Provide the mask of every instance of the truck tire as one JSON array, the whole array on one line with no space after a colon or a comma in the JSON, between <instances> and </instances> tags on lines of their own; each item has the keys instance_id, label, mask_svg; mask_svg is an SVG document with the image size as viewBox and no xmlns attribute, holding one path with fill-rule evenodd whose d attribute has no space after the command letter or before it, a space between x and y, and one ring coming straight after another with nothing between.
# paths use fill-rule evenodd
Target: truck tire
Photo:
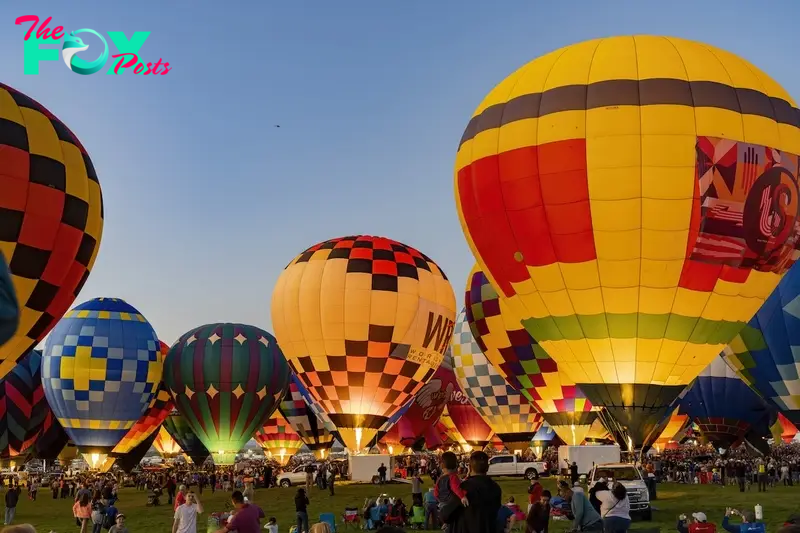
<instances>
[{"instance_id":1,"label":"truck tire","mask_svg":"<svg viewBox=\"0 0 800 533\"><path fill-rule=\"evenodd\" d=\"M642 517L644 521L651 521L652 519L652 509L653 508L649 507L647 509L642 512Z\"/></svg>"},{"instance_id":2,"label":"truck tire","mask_svg":"<svg viewBox=\"0 0 800 533\"><path fill-rule=\"evenodd\" d=\"M280 480L279 485L284 488L288 488L292 485L290 480L287 478L283 478L285 479Z\"/></svg>"},{"instance_id":3,"label":"truck tire","mask_svg":"<svg viewBox=\"0 0 800 533\"><path fill-rule=\"evenodd\" d=\"M539 479L539 475L537 470L533 468L532 468L525 471L525 477L529 480L535 480Z\"/></svg>"}]
</instances>

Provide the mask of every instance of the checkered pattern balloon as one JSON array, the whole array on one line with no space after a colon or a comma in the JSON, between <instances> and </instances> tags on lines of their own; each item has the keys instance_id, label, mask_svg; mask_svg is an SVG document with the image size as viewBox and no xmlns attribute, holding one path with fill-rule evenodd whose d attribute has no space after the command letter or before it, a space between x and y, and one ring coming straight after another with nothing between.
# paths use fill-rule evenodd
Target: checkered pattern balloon
<instances>
[{"instance_id":1,"label":"checkered pattern balloon","mask_svg":"<svg viewBox=\"0 0 800 533\"><path fill-rule=\"evenodd\" d=\"M149 438L162 424L174 407L170 394L161 382L146 411L142 416L126 434L120 442L112 451L113 454L123 455L127 453Z\"/></svg>"},{"instance_id":2,"label":"checkered pattern balloon","mask_svg":"<svg viewBox=\"0 0 800 533\"><path fill-rule=\"evenodd\" d=\"M303 446L303 442L298 434L294 431L280 412L276 410L264 426L256 432L253 438L262 448L267 455L280 460L283 465Z\"/></svg>"},{"instance_id":3,"label":"checkered pattern balloon","mask_svg":"<svg viewBox=\"0 0 800 533\"><path fill-rule=\"evenodd\" d=\"M735 339L725 348L723 356L744 382L752 387L796 425L800 425L800 270L792 267L753 318Z\"/></svg>"},{"instance_id":4,"label":"checkered pattern balloon","mask_svg":"<svg viewBox=\"0 0 800 533\"><path fill-rule=\"evenodd\" d=\"M453 423L463 438L466 444L482 448L489 444L493 434L492 430L473 405L468 397L461 389L453 369L453 352L461 348L453 344L447 351L441 365L435 375L440 377L443 381L453 385L453 392L448 401L446 409Z\"/></svg>"},{"instance_id":5,"label":"checkered pattern balloon","mask_svg":"<svg viewBox=\"0 0 800 533\"><path fill-rule=\"evenodd\" d=\"M273 336L260 328L241 324L220 323L201 326L183 334L170 349L164 363L164 382L173 398L176 407L208 450L213 453L217 464L233 464L236 455L250 439L266 422L285 394L289 384L290 370L281 349Z\"/></svg>"},{"instance_id":6,"label":"checkered pattern balloon","mask_svg":"<svg viewBox=\"0 0 800 533\"><path fill-rule=\"evenodd\" d=\"M83 450L91 450L106 453L111 451L142 416L152 401L160 381L163 362L158 339L152 326L139 311L121 299L109 298L98 298L79 305L67 313L48 337L43 357L42 377L46 398L59 422L75 444Z\"/></svg>"},{"instance_id":7,"label":"checkered pattern balloon","mask_svg":"<svg viewBox=\"0 0 800 533\"><path fill-rule=\"evenodd\" d=\"M167 431L165 427L161 426L159 429L156 437L153 443L153 446L160 455L164 458L173 458L183 453L182 449Z\"/></svg>"},{"instance_id":8,"label":"checkered pattern balloon","mask_svg":"<svg viewBox=\"0 0 800 533\"><path fill-rule=\"evenodd\" d=\"M334 443L335 438L338 434L336 428L328 416L314 400L295 374L292 375L287 394L279 405L279 410L291 428L299 437L306 446L320 458L324 458L326 450L330 449Z\"/></svg>"},{"instance_id":9,"label":"checkered pattern balloon","mask_svg":"<svg viewBox=\"0 0 800 533\"><path fill-rule=\"evenodd\" d=\"M359 449L368 444L388 418L405 404L433 374L441 361L450 336L455 315L455 300L452 288L440 268L428 257L411 247L383 237L349 236L326 241L309 248L292 261L278 279L272 298L272 319L277 336L294 371L331 418L348 449Z\"/></svg>"},{"instance_id":10,"label":"checkered pattern balloon","mask_svg":"<svg viewBox=\"0 0 800 533\"><path fill-rule=\"evenodd\" d=\"M163 427L195 465L202 465L211 454L194 432L186 418L181 415L177 409L173 409L167 418L164 422Z\"/></svg>"},{"instance_id":11,"label":"checkered pattern balloon","mask_svg":"<svg viewBox=\"0 0 800 533\"><path fill-rule=\"evenodd\" d=\"M91 270L98 252L103 228L103 204L101 190L95 170L85 149L72 132L41 104L0 82L0 218L0 251L8 261L20 309L20 320L14 336L4 345L0 346L0 378L11 370L18 359L27 353L42 340L69 308L82 288Z\"/></svg>"},{"instance_id":12,"label":"checkered pattern balloon","mask_svg":"<svg viewBox=\"0 0 800 533\"><path fill-rule=\"evenodd\" d=\"M466 317L475 340L486 357L511 386L520 392L542 412L545 419L567 444L577 445L582 442L597 414L579 388L563 373L558 371L557 365L525 329L517 316L505 300L500 297L485 275L476 264L468 278L465 299Z\"/></svg>"},{"instance_id":13,"label":"checkered pattern balloon","mask_svg":"<svg viewBox=\"0 0 800 533\"><path fill-rule=\"evenodd\" d=\"M0 347L11 339L17 329L19 321L19 308L12 280L11 275L2 252L0 252Z\"/></svg>"},{"instance_id":14,"label":"checkered pattern balloon","mask_svg":"<svg viewBox=\"0 0 800 533\"><path fill-rule=\"evenodd\" d=\"M41 379L41 352L33 350L12 369L0 382L0 458L7 459L26 454L40 433L49 409L45 400Z\"/></svg>"},{"instance_id":15,"label":"checkered pattern balloon","mask_svg":"<svg viewBox=\"0 0 800 533\"><path fill-rule=\"evenodd\" d=\"M531 403L519 392L510 386L484 355L474 338L466 318L466 313L463 309L456 321L453 340L453 368L460 387L484 419L509 449L526 449L543 421L542 417Z\"/></svg>"}]
</instances>

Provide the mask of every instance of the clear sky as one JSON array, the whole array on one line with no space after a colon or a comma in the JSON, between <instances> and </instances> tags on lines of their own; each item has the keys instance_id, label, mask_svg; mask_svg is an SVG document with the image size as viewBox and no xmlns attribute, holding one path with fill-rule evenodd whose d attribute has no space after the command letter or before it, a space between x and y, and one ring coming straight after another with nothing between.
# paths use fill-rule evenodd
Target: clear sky
<instances>
[{"instance_id":1,"label":"clear sky","mask_svg":"<svg viewBox=\"0 0 800 533\"><path fill-rule=\"evenodd\" d=\"M452 168L457 144L474 108L497 82L526 62L555 48L594 37L638 33L666 34L704 41L737 53L761 67L796 97L800 97L797 23L800 5L796 0L774 1L764 8L751 1L549 1L397 0L283 1L141 0L133 2L3 0L0 10L0 60L3 81L37 99L70 126L91 154L105 195L106 224L98 260L79 301L99 296L123 297L145 314L167 344L192 327L214 321L241 321L270 329L270 298L275 281L285 265L306 247L331 237L362 233L388 236L420 249L439 263L451 279L459 302L463 302L463 285L473 262L455 211ZM139 54L148 61L168 60L174 69L166 76L83 76L70 72L62 62L42 63L40 75L23 75L23 27L13 25L17 16L35 14L69 30L91 28L100 31L152 31Z\"/></svg>"}]
</instances>

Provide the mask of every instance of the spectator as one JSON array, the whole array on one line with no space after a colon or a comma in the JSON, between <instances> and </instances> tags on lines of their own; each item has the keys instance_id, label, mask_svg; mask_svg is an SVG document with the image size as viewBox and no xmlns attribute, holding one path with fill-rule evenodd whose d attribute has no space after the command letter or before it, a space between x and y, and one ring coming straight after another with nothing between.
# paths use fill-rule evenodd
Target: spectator
<instances>
[{"instance_id":1,"label":"spectator","mask_svg":"<svg viewBox=\"0 0 800 533\"><path fill-rule=\"evenodd\" d=\"M381 463L380 467L378 469L379 480L381 485L385 484L386 482L386 477L387 469L384 463Z\"/></svg>"},{"instance_id":2,"label":"spectator","mask_svg":"<svg viewBox=\"0 0 800 533\"><path fill-rule=\"evenodd\" d=\"M526 526L525 533L548 533L549 526L550 508L549 502L552 494L547 490L542 490L539 501L535 502L528 512L526 519Z\"/></svg>"},{"instance_id":3,"label":"spectator","mask_svg":"<svg viewBox=\"0 0 800 533\"><path fill-rule=\"evenodd\" d=\"M438 512L438 501L434 493L434 488L432 487L424 494L425 522L425 530L435 529L439 525Z\"/></svg>"},{"instance_id":4,"label":"spectator","mask_svg":"<svg viewBox=\"0 0 800 533\"><path fill-rule=\"evenodd\" d=\"M203 513L203 508L196 495L191 491L186 497L186 502L182 504L175 510L172 531L172 533L197 533L197 515Z\"/></svg>"},{"instance_id":5,"label":"spectator","mask_svg":"<svg viewBox=\"0 0 800 533\"><path fill-rule=\"evenodd\" d=\"M708 523L706 514L702 512L696 512L692 514L692 522L687 526L686 515L680 515L677 525L677 529L678 533L716 533L716 526L712 523Z\"/></svg>"},{"instance_id":6,"label":"spectator","mask_svg":"<svg viewBox=\"0 0 800 533\"><path fill-rule=\"evenodd\" d=\"M21 491L17 485L9 488L5 495L5 516L4 525L9 525L13 523L19 498Z\"/></svg>"},{"instance_id":7,"label":"spectator","mask_svg":"<svg viewBox=\"0 0 800 533\"><path fill-rule=\"evenodd\" d=\"M309 522L307 510L307 506L310 504L306 491L302 488L298 488L295 498L295 504L297 528L297 533L307 533L309 529Z\"/></svg>"},{"instance_id":8,"label":"spectator","mask_svg":"<svg viewBox=\"0 0 800 533\"><path fill-rule=\"evenodd\" d=\"M629 528L631 523L630 510L630 504L627 494L627 490L621 483L616 482L611 490L599 491L596 494L601 503L601 509L600 514L602 518L604 531L607 533L625 533Z\"/></svg>"},{"instance_id":9,"label":"spectator","mask_svg":"<svg viewBox=\"0 0 800 533\"><path fill-rule=\"evenodd\" d=\"M263 511L257 506L244 502L244 497L241 491L235 490L231 496L231 501L235 509L235 513L228 521L225 527L217 531L217 533L223 533L233 531L240 533L260 533L260 520L264 515ZM297 533L304 533L299 531Z\"/></svg>"},{"instance_id":10,"label":"spectator","mask_svg":"<svg viewBox=\"0 0 800 533\"><path fill-rule=\"evenodd\" d=\"M581 531L600 531L603 527L603 523L599 514L590 503L583 492L577 492L572 489L567 482L563 480L559 482L559 495L566 501L570 503L570 507L574 517L572 527L573 529Z\"/></svg>"},{"instance_id":11,"label":"spectator","mask_svg":"<svg viewBox=\"0 0 800 533\"><path fill-rule=\"evenodd\" d=\"M757 522L754 513L751 511L747 511L743 513L727 507L722 523L722 528L731 533L765 533L766 530L763 522ZM742 517L742 524L738 526L732 525L729 522L730 516L734 515L737 514Z\"/></svg>"},{"instance_id":12,"label":"spectator","mask_svg":"<svg viewBox=\"0 0 800 533\"><path fill-rule=\"evenodd\" d=\"M461 489L465 492L468 503L464 511L464 526L463 530L467 533L482 533L493 531L496 527L498 512L501 506L501 498L502 492L498 484L487 475L488 469L488 456L484 451L472 452L470 459L470 468L472 476L461 484Z\"/></svg>"},{"instance_id":13,"label":"spectator","mask_svg":"<svg viewBox=\"0 0 800 533\"><path fill-rule=\"evenodd\" d=\"M125 525L125 515L121 513L116 515L116 521L115 525L110 528L109 533L129 533L127 528Z\"/></svg>"}]
</instances>

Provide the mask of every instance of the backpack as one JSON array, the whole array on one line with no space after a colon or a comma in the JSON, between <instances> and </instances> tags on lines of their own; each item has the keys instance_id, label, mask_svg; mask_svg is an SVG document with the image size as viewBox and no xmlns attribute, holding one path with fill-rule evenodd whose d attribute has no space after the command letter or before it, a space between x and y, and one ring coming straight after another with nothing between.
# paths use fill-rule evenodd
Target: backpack
<instances>
[{"instance_id":1,"label":"backpack","mask_svg":"<svg viewBox=\"0 0 800 533\"><path fill-rule=\"evenodd\" d=\"M110 529L114 524L115 526L117 512L113 506L109 506L106 510L103 520L102 525L103 529Z\"/></svg>"}]
</instances>

